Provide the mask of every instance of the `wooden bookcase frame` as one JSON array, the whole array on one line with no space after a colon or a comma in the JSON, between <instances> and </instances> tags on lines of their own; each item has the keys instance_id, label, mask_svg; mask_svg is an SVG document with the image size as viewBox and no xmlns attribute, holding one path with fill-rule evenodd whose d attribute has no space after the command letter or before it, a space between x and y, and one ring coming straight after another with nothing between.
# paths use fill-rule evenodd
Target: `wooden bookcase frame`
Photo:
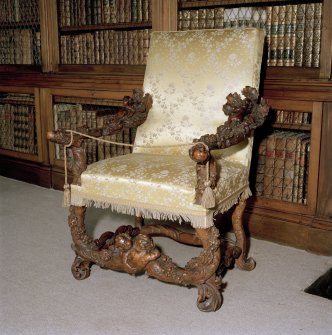
<instances>
[{"instance_id":1,"label":"wooden bookcase frame","mask_svg":"<svg viewBox=\"0 0 332 335\"><path fill-rule=\"evenodd\" d=\"M273 109L288 110L296 112L297 111L310 111L312 115L311 124L310 139L311 147L310 151L316 154L310 155L309 162L308 192L307 199L307 204L300 204L269 198L261 197L257 197L250 202L256 206L262 208L280 210L284 210L290 213L304 215L314 215L317 203L317 197L319 169L319 157L321 142L320 144L323 106L323 102L321 102L286 100L274 99L267 99L269 104Z\"/></svg>"}]
</instances>

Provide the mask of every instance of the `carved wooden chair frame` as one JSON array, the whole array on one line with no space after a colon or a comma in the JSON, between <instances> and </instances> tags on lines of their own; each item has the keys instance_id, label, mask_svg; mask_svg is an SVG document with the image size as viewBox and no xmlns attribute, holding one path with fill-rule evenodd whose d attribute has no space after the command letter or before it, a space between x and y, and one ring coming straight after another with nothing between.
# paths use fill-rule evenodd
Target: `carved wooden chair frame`
<instances>
[{"instance_id":1,"label":"carved wooden chair frame","mask_svg":"<svg viewBox=\"0 0 332 335\"><path fill-rule=\"evenodd\" d=\"M174 227L160 223L145 225L142 217L136 217L134 227L130 225L120 227L114 232L106 232L97 239L92 239L87 233L85 226L85 217L86 207L70 206L68 221L73 241L73 249L76 255L72 268L72 272L75 278L80 280L87 278L90 274L90 268L92 264L96 264L103 268L135 274L145 273L164 282L173 283L185 286L194 286L198 287L197 307L202 311L215 311L219 309L222 303L221 288L222 282L220 269L229 266L235 261L238 267L245 270L252 270L255 266L255 261L247 256L246 238L243 227L243 215L247 200L240 199L232 215L232 224L236 239L235 244L222 249L219 231L215 226L206 229L196 228L193 233L181 231ZM227 95L227 102L222 108L228 117L227 121L217 129L216 134L208 134L194 140L189 155L196 163L197 182L195 204L201 204L204 192L207 187L215 188L217 180L216 165L211 154L211 150L226 148L241 142L258 126L262 125L268 112L268 107L264 99L259 99L256 88L246 87L242 91L244 98L236 93ZM152 105L152 97L148 93L144 95L141 89L136 89L131 97L124 97L123 106L103 128L88 128L84 127L79 129L80 134L71 134L64 130L59 130L48 133L48 139L56 143L68 146L69 157L68 168L73 176L73 184L80 185L81 175L86 169L87 165L84 144L85 135L99 137L115 134L122 131L126 128L136 128L144 122ZM192 258L184 267L180 267L158 249L152 240L152 236L161 236L170 238L178 242L191 245L202 246L203 250L198 257ZM208 169L209 183L205 183Z\"/></svg>"}]
</instances>

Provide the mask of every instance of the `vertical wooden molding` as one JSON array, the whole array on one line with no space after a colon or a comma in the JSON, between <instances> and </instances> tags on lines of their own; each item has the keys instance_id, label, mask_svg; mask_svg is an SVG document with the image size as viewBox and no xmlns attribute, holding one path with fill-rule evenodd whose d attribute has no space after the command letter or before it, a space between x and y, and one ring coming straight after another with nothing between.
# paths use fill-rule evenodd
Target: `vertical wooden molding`
<instances>
[{"instance_id":1,"label":"vertical wooden molding","mask_svg":"<svg viewBox=\"0 0 332 335\"><path fill-rule=\"evenodd\" d=\"M177 0L152 0L152 27L154 31L177 31Z\"/></svg>"},{"instance_id":2,"label":"vertical wooden molding","mask_svg":"<svg viewBox=\"0 0 332 335\"><path fill-rule=\"evenodd\" d=\"M46 138L47 131L54 129L53 120L53 98L50 92L50 88L39 88L39 105L43 107L40 108L41 122L41 132L42 142L41 140L42 148L41 146L44 156L44 163L49 163L54 164L54 146L49 143Z\"/></svg>"},{"instance_id":3,"label":"vertical wooden molding","mask_svg":"<svg viewBox=\"0 0 332 335\"><path fill-rule=\"evenodd\" d=\"M310 152L313 154L310 154L309 170L308 187L308 194L307 196L308 200L307 204L311 213L316 213L317 199L318 188L319 170L320 159L321 141L322 120L323 112L323 102L313 102L312 117L312 125L310 143Z\"/></svg>"},{"instance_id":4,"label":"vertical wooden molding","mask_svg":"<svg viewBox=\"0 0 332 335\"><path fill-rule=\"evenodd\" d=\"M43 72L58 72L59 56L59 45L58 34L57 11L57 0L39 0L40 12L40 19L41 41L42 68Z\"/></svg>"},{"instance_id":5,"label":"vertical wooden molding","mask_svg":"<svg viewBox=\"0 0 332 335\"><path fill-rule=\"evenodd\" d=\"M42 162L43 161L44 161L47 156L44 149L45 145L43 145L43 137L42 133L43 129L42 118L41 114L39 89L38 88L34 88L35 109L35 115L36 135L37 139L38 157L38 161ZM46 143L46 137L45 139L44 143L45 141Z\"/></svg>"},{"instance_id":6,"label":"vertical wooden molding","mask_svg":"<svg viewBox=\"0 0 332 335\"><path fill-rule=\"evenodd\" d=\"M331 78L332 74L332 22L331 18L332 8L332 0L324 0L323 4L322 19L322 25L321 44L320 67L320 79L327 79Z\"/></svg>"},{"instance_id":7,"label":"vertical wooden molding","mask_svg":"<svg viewBox=\"0 0 332 335\"><path fill-rule=\"evenodd\" d=\"M332 141L332 102L325 102L323 110L322 126L321 143L321 149L319 157L320 162L319 169L319 174L317 202L317 215L320 217L325 217L330 218L331 223L332 211L332 185L331 181L332 177L331 167L332 157L331 145Z\"/></svg>"}]
</instances>

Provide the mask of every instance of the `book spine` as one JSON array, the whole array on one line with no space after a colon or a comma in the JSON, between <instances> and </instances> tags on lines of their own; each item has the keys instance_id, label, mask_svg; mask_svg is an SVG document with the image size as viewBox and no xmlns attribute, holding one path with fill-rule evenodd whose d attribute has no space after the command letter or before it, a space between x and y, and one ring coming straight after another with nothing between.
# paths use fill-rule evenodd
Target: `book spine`
<instances>
[{"instance_id":1,"label":"book spine","mask_svg":"<svg viewBox=\"0 0 332 335\"><path fill-rule=\"evenodd\" d=\"M295 40L295 66L302 67L303 65L303 58L304 38L305 16L306 8L306 4L298 4L297 7L296 25Z\"/></svg>"},{"instance_id":2,"label":"book spine","mask_svg":"<svg viewBox=\"0 0 332 335\"><path fill-rule=\"evenodd\" d=\"M303 203L306 204L307 204L308 196L308 183L309 173L310 155L311 143L309 142L306 148L306 155L305 166L303 188L304 186L303 195Z\"/></svg>"},{"instance_id":3,"label":"book spine","mask_svg":"<svg viewBox=\"0 0 332 335\"><path fill-rule=\"evenodd\" d=\"M278 6L279 8L278 18L277 31L277 61L276 65L278 66L282 66L284 65L284 61L285 39L286 9L286 8L285 4L284 6Z\"/></svg>"},{"instance_id":4,"label":"book spine","mask_svg":"<svg viewBox=\"0 0 332 335\"><path fill-rule=\"evenodd\" d=\"M297 203L298 199L299 189L299 183L300 165L300 161L301 149L302 141L306 139L308 135L304 133L300 133L296 135L296 147L295 151L294 168L294 178L293 185L292 202L293 202Z\"/></svg>"},{"instance_id":5,"label":"book spine","mask_svg":"<svg viewBox=\"0 0 332 335\"><path fill-rule=\"evenodd\" d=\"M215 24L215 28L223 28L224 24L224 8L222 7L218 8L215 8L214 11Z\"/></svg>"},{"instance_id":6,"label":"book spine","mask_svg":"<svg viewBox=\"0 0 332 335\"><path fill-rule=\"evenodd\" d=\"M315 3L314 6L314 19L313 34L313 38L312 59L312 66L315 67L319 67L320 61L320 55L321 37L321 33L322 13L322 3Z\"/></svg>"},{"instance_id":7,"label":"book spine","mask_svg":"<svg viewBox=\"0 0 332 335\"><path fill-rule=\"evenodd\" d=\"M300 203L304 203L305 196L304 193L305 175L306 171L306 167L307 157L308 147L310 144L310 138L305 138L301 143L300 153L299 168L298 192L297 197L297 202Z\"/></svg>"},{"instance_id":8,"label":"book spine","mask_svg":"<svg viewBox=\"0 0 332 335\"><path fill-rule=\"evenodd\" d=\"M313 46L314 26L315 12L315 4L311 3L310 3L306 5L305 19L304 38L303 63L303 66L307 67L311 67L312 66Z\"/></svg>"},{"instance_id":9,"label":"book spine","mask_svg":"<svg viewBox=\"0 0 332 335\"><path fill-rule=\"evenodd\" d=\"M205 29L207 26L207 9L202 8L204 9L199 9L197 12L197 28L200 29ZM196 29L194 28L190 27L192 28L190 29Z\"/></svg>"},{"instance_id":10,"label":"book spine","mask_svg":"<svg viewBox=\"0 0 332 335\"><path fill-rule=\"evenodd\" d=\"M265 28L266 36L267 54L267 65L270 66L271 52L271 37L272 19L272 6L268 6L267 8L266 6L266 21Z\"/></svg>"},{"instance_id":11,"label":"book spine","mask_svg":"<svg viewBox=\"0 0 332 335\"><path fill-rule=\"evenodd\" d=\"M270 48L269 61L268 65L271 66L276 66L277 64L277 56L278 36L278 24L279 6L274 6L272 7L271 20L271 27Z\"/></svg>"},{"instance_id":12,"label":"book spine","mask_svg":"<svg viewBox=\"0 0 332 335\"><path fill-rule=\"evenodd\" d=\"M211 29L215 28L215 10L213 9L207 9L206 12L206 29Z\"/></svg>"},{"instance_id":13,"label":"book spine","mask_svg":"<svg viewBox=\"0 0 332 335\"><path fill-rule=\"evenodd\" d=\"M275 199L281 200L282 198L282 191L284 175L285 157L286 138L288 134L288 132L281 132L276 134L275 149L275 158L273 170L273 184L272 197Z\"/></svg>"},{"instance_id":14,"label":"book spine","mask_svg":"<svg viewBox=\"0 0 332 335\"><path fill-rule=\"evenodd\" d=\"M189 21L190 23L189 28L190 30L194 30L199 28L199 21L198 14L198 10L190 10L190 16ZM205 19L206 21L206 18Z\"/></svg>"},{"instance_id":15,"label":"book spine","mask_svg":"<svg viewBox=\"0 0 332 335\"><path fill-rule=\"evenodd\" d=\"M181 13L182 13L181 26L181 30L189 30L190 28L190 10L182 10Z\"/></svg>"},{"instance_id":16,"label":"book spine","mask_svg":"<svg viewBox=\"0 0 332 335\"><path fill-rule=\"evenodd\" d=\"M285 8L285 26L284 41L284 45L283 58L284 62L283 65L286 66L292 66L292 46L293 26L293 10L294 6L290 5L286 5Z\"/></svg>"},{"instance_id":17,"label":"book spine","mask_svg":"<svg viewBox=\"0 0 332 335\"><path fill-rule=\"evenodd\" d=\"M263 195L267 197L272 197L273 191L274 168L275 156L275 151L276 135L272 134L267 137L266 148L265 168L264 170L263 191Z\"/></svg>"},{"instance_id":18,"label":"book spine","mask_svg":"<svg viewBox=\"0 0 332 335\"><path fill-rule=\"evenodd\" d=\"M285 155L284 176L283 180L282 191L282 200L285 201L291 202L292 201L293 193L294 171L295 158L296 144L296 134L291 132L287 138L286 137Z\"/></svg>"},{"instance_id":19,"label":"book spine","mask_svg":"<svg viewBox=\"0 0 332 335\"><path fill-rule=\"evenodd\" d=\"M264 172L265 168L266 152L266 146L267 138L263 138L260 143L258 147L257 165L256 176L255 187L256 193L255 191L256 196L262 196L264 192Z\"/></svg>"}]
</instances>

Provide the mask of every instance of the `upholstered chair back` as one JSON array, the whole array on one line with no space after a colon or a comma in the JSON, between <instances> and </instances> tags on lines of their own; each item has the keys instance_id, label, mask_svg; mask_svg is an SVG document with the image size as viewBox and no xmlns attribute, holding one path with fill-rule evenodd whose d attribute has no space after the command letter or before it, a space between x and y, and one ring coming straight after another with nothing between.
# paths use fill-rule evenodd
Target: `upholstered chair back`
<instances>
[{"instance_id":1,"label":"upholstered chair back","mask_svg":"<svg viewBox=\"0 0 332 335\"><path fill-rule=\"evenodd\" d=\"M188 155L188 147L184 146L175 147L175 144L191 143L193 139L208 133L216 133L216 128L225 122L227 118L222 110L226 97L229 93L240 92L247 85L258 88L259 83L260 71L263 48L264 31L256 28L247 28L243 29L218 29L176 32L152 32L149 53L144 82L144 91L150 93L153 98L153 105L145 123L138 128L135 144L140 145L157 146L154 150L142 148L135 148L136 152L141 152L176 155ZM242 145L241 151L231 149L222 151L226 159L237 160L243 164L247 164L251 154L251 139Z\"/></svg>"}]
</instances>

